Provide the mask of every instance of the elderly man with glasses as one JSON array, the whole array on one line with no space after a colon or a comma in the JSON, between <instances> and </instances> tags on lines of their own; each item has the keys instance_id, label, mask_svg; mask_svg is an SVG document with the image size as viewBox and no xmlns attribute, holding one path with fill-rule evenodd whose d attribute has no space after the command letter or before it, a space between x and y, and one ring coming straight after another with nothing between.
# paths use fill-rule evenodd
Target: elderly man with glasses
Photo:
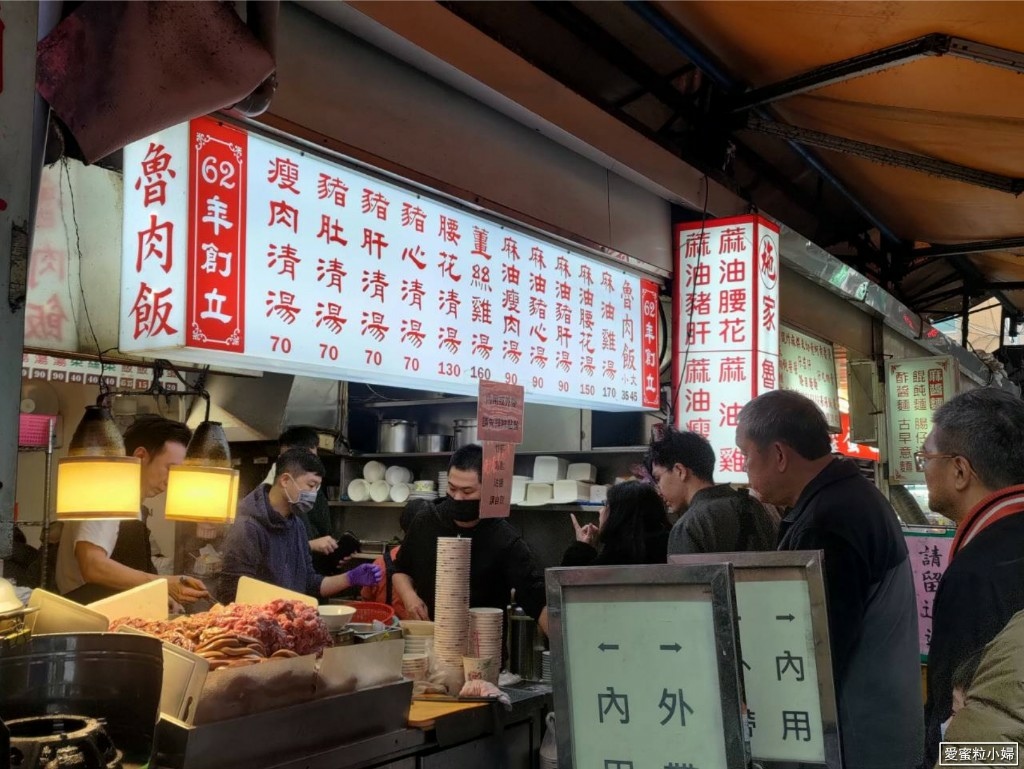
<instances>
[{"instance_id":1,"label":"elderly man with glasses","mask_svg":"<svg viewBox=\"0 0 1024 769\"><path fill-rule=\"evenodd\" d=\"M938 758L941 726L952 714L952 673L959 663L994 639L1014 614L1024 608L1024 512L1024 401L1005 392L981 388L959 395L933 413L933 428L915 459L919 470L925 473L930 508L958 524L946 569L934 597L932 633L928 661L928 701L926 705L926 766L933 766Z\"/></svg>"}]
</instances>

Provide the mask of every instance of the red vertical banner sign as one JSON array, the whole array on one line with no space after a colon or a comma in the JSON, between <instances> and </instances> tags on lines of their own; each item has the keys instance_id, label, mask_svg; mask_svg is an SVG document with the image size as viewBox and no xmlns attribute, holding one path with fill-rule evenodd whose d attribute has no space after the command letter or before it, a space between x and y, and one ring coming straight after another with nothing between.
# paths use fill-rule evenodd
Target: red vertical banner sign
<instances>
[{"instance_id":1,"label":"red vertical banner sign","mask_svg":"<svg viewBox=\"0 0 1024 769\"><path fill-rule=\"evenodd\" d=\"M191 121L190 130L188 270L187 289L188 346L241 353L245 352L245 270L247 134L208 118Z\"/></svg>"},{"instance_id":2,"label":"red vertical banner sign","mask_svg":"<svg viewBox=\"0 0 1024 769\"><path fill-rule=\"evenodd\" d=\"M645 408L657 409L660 405L660 388L658 322L658 285L651 281L641 280L641 303L642 337L641 343L642 359L641 367L642 373L642 403Z\"/></svg>"},{"instance_id":3,"label":"red vertical banner sign","mask_svg":"<svg viewBox=\"0 0 1024 769\"><path fill-rule=\"evenodd\" d=\"M485 380L481 380L479 384L477 416L478 436L483 446L483 468L481 480L481 499L480 512L481 518L509 517L510 509L515 445L523 441L525 392L522 386Z\"/></svg>"}]
</instances>

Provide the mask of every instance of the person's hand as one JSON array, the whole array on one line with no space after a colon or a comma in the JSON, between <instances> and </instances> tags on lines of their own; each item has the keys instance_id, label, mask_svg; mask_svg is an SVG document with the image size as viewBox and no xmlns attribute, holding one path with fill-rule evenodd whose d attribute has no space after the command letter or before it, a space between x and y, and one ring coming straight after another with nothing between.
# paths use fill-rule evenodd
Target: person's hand
<instances>
[{"instance_id":1,"label":"person's hand","mask_svg":"<svg viewBox=\"0 0 1024 769\"><path fill-rule=\"evenodd\" d=\"M324 555L328 555L334 552L338 549L338 543L330 534L322 537L315 539L309 541L309 547L312 552Z\"/></svg>"},{"instance_id":2,"label":"person's hand","mask_svg":"<svg viewBox=\"0 0 1024 769\"><path fill-rule=\"evenodd\" d=\"M198 579L182 575L183 576L172 576L167 578L169 597L180 604L190 604L204 598L210 598L210 595L203 582Z\"/></svg>"},{"instance_id":3,"label":"person's hand","mask_svg":"<svg viewBox=\"0 0 1024 769\"><path fill-rule=\"evenodd\" d=\"M428 608L424 602L418 598L411 605L407 604L406 608L412 619L418 620L429 621L430 619Z\"/></svg>"},{"instance_id":4,"label":"person's hand","mask_svg":"<svg viewBox=\"0 0 1024 769\"><path fill-rule=\"evenodd\" d=\"M594 524L588 524L581 526L574 513L570 513L577 541L585 543L595 547L598 539L599 530L598 526Z\"/></svg>"},{"instance_id":5,"label":"person's hand","mask_svg":"<svg viewBox=\"0 0 1024 769\"><path fill-rule=\"evenodd\" d=\"M363 564L346 573L350 584L353 586L364 587L369 587L377 585L381 579L381 569L375 564Z\"/></svg>"}]
</instances>

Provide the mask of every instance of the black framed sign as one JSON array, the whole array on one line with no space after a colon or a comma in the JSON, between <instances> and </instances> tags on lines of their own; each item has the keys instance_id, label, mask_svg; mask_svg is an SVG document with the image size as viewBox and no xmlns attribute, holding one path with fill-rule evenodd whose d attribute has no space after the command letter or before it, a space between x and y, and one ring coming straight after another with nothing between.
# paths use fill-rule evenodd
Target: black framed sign
<instances>
[{"instance_id":1,"label":"black framed sign","mask_svg":"<svg viewBox=\"0 0 1024 769\"><path fill-rule=\"evenodd\" d=\"M733 566L742 659L741 664L746 701L747 734L753 761L767 769L838 769L841 765L840 739L830 653L827 610L820 551L795 551L704 554L669 556L670 563L693 566L728 562Z\"/></svg>"},{"instance_id":2,"label":"black framed sign","mask_svg":"<svg viewBox=\"0 0 1024 769\"><path fill-rule=\"evenodd\" d=\"M572 769L680 769L684 767L738 769L745 766L738 650L738 633L731 565L720 564L688 566L668 565L547 570L548 605L552 647L554 695L557 717L559 766Z\"/></svg>"}]
</instances>

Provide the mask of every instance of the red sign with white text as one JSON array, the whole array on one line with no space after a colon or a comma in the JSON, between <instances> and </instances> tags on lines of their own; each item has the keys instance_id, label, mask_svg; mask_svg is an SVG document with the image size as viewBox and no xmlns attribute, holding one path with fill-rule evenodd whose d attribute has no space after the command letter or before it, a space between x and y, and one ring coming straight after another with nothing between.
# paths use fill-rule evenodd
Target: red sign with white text
<instances>
[{"instance_id":1,"label":"red sign with white text","mask_svg":"<svg viewBox=\"0 0 1024 769\"><path fill-rule=\"evenodd\" d=\"M641 280L642 353L641 372L643 407L655 409L660 407L660 376L658 354L658 336L659 316L658 312L659 294L657 285L651 281Z\"/></svg>"},{"instance_id":2,"label":"red sign with white text","mask_svg":"<svg viewBox=\"0 0 1024 769\"><path fill-rule=\"evenodd\" d=\"M225 349L235 352L245 352L245 303L246 158L247 136L244 132L204 117L190 123L189 208L189 242L187 298L188 342L190 346L208 349Z\"/></svg>"}]
</instances>

